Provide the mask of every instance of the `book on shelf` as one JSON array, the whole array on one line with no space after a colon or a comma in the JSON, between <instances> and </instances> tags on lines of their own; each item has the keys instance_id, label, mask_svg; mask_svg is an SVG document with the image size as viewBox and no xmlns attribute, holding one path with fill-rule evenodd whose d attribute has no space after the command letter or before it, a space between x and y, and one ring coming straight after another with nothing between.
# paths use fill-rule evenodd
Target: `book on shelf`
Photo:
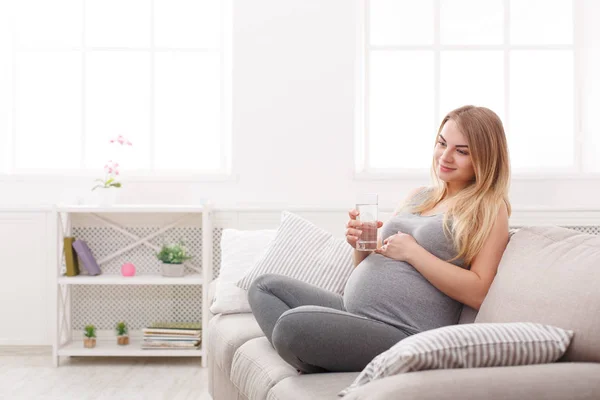
<instances>
[{"instance_id":1,"label":"book on shelf","mask_svg":"<svg viewBox=\"0 0 600 400\"><path fill-rule=\"evenodd\" d=\"M141 349L198 349L201 342L202 329L200 323L176 323L156 322L143 330L143 341Z\"/></svg>"},{"instance_id":2,"label":"book on shelf","mask_svg":"<svg viewBox=\"0 0 600 400\"><path fill-rule=\"evenodd\" d=\"M166 335L144 335L144 338L149 340L164 341L178 341L180 342L185 341L200 340L201 336L200 335L194 336L184 336L178 335L180 336Z\"/></svg>"},{"instance_id":3,"label":"book on shelf","mask_svg":"<svg viewBox=\"0 0 600 400\"><path fill-rule=\"evenodd\" d=\"M200 341L201 340L184 341L179 342L181 341L172 342L174 341L156 340L144 340L142 344L145 345L162 345L170 347L190 347L199 345Z\"/></svg>"},{"instance_id":4,"label":"book on shelf","mask_svg":"<svg viewBox=\"0 0 600 400\"><path fill-rule=\"evenodd\" d=\"M66 276L74 276L79 275L79 261L77 255L72 247L73 243L76 239L71 236L67 236L63 238L63 247L65 259L66 269Z\"/></svg>"},{"instance_id":5,"label":"book on shelf","mask_svg":"<svg viewBox=\"0 0 600 400\"><path fill-rule=\"evenodd\" d=\"M197 322L185 323L187 322L156 322L152 324L147 328L173 329L180 329L197 330L201 330L201 323Z\"/></svg>"},{"instance_id":6,"label":"book on shelf","mask_svg":"<svg viewBox=\"0 0 600 400\"><path fill-rule=\"evenodd\" d=\"M168 349L173 350L171 349L186 350L197 350L200 348L198 344L194 344L178 345L175 346L171 344L153 343L143 343L141 347L143 349Z\"/></svg>"},{"instance_id":7,"label":"book on shelf","mask_svg":"<svg viewBox=\"0 0 600 400\"><path fill-rule=\"evenodd\" d=\"M96 260L93 255L86 242L77 238L72 245L80 259L83 265L89 274L90 275L97 275L101 273L101 271L98 265Z\"/></svg>"},{"instance_id":8,"label":"book on shelf","mask_svg":"<svg viewBox=\"0 0 600 400\"><path fill-rule=\"evenodd\" d=\"M200 335L202 331L200 330L189 330L167 329L160 329L146 328L142 330L144 334L153 335L159 334L180 335L190 335L188 336Z\"/></svg>"}]
</instances>

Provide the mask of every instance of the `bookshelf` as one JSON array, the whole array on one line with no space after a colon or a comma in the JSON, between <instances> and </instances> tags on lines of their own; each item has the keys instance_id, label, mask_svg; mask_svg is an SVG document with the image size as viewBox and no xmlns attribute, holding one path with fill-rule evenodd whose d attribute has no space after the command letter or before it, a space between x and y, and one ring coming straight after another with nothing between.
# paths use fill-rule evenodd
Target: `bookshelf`
<instances>
[{"instance_id":1,"label":"bookshelf","mask_svg":"<svg viewBox=\"0 0 600 400\"><path fill-rule=\"evenodd\" d=\"M52 209L52 257L56 260L52 295L53 302L52 307L53 362L57 368L60 364L60 357L81 356L128 356L201 357L201 367L207 367L206 354L208 331L208 285L212 280L212 205L208 203L201 205L125 205L105 206L56 204ZM157 320L163 321L174 316L180 319L199 315L202 323L202 342L199 350L163 349L141 349L143 323L148 324ZM159 251L161 239L170 236L193 235L188 239L195 243L193 255L201 255L185 262L187 274L182 277L163 277L157 268L161 263L150 255ZM85 268L80 264L80 275L70 277L64 275L65 265L63 242L64 236L74 236L86 240L103 272L99 275L93 276L85 275ZM117 346L114 330L110 329L110 324L122 318L124 309L135 314L137 327L130 327L130 345ZM97 319L105 329L98 329L96 347L92 349L83 348L82 320L96 324ZM122 262L136 257L136 274L131 277L123 277L117 268ZM85 307L93 317L88 320Z\"/></svg>"}]
</instances>

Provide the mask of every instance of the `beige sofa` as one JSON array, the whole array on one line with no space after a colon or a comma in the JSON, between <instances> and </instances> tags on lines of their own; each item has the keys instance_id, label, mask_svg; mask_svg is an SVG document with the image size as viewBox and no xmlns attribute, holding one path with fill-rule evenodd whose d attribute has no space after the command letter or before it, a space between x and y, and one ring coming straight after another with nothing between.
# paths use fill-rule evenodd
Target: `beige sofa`
<instances>
[{"instance_id":1,"label":"beige sofa","mask_svg":"<svg viewBox=\"0 0 600 400\"><path fill-rule=\"evenodd\" d=\"M375 400L406 399L600 399L600 236L590 235L563 228L550 226L522 228L512 236L501 262L497 276L478 314L468 308L463 309L460 323L529 321L552 324L575 331L575 336L565 356L557 363L537 365L467 369L433 370L407 373L374 381L345 396L343 400L370 399ZM342 399L336 395L358 376L359 372L298 375L295 369L280 358L265 337L251 313L210 316L208 340L209 391L214 400L251 400ZM214 294L214 285L209 296Z\"/></svg>"}]
</instances>

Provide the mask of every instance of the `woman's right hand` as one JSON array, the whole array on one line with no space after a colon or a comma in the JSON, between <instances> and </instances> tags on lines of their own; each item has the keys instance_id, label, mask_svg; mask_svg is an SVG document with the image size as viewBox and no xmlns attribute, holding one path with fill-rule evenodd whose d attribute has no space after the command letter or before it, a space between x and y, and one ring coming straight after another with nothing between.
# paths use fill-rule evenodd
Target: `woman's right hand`
<instances>
[{"instance_id":1,"label":"woman's right hand","mask_svg":"<svg viewBox=\"0 0 600 400\"><path fill-rule=\"evenodd\" d=\"M359 216L359 211L355 209L351 209L349 212L350 219L346 225L346 240L352 247L356 249L356 243L360 238L362 233L361 229L362 225L361 221L357 220L358 214ZM381 221L377 221L377 228L381 228L384 222Z\"/></svg>"}]
</instances>

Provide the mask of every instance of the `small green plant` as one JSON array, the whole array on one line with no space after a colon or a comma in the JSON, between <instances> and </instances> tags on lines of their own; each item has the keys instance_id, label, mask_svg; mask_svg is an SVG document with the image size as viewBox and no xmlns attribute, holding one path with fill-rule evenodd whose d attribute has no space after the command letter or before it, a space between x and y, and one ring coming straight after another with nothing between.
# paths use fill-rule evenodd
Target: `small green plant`
<instances>
[{"instance_id":1,"label":"small green plant","mask_svg":"<svg viewBox=\"0 0 600 400\"><path fill-rule=\"evenodd\" d=\"M95 338L96 336L96 327L93 325L86 325L84 329L85 330L84 335L85 337L90 338Z\"/></svg>"},{"instance_id":2,"label":"small green plant","mask_svg":"<svg viewBox=\"0 0 600 400\"><path fill-rule=\"evenodd\" d=\"M158 259L167 264L182 264L186 260L193 258L187 255L185 247L183 246L183 242L179 242L181 243L170 245L163 245L160 252L157 255Z\"/></svg>"},{"instance_id":3,"label":"small green plant","mask_svg":"<svg viewBox=\"0 0 600 400\"><path fill-rule=\"evenodd\" d=\"M116 325L116 331L118 336L121 336L127 334L128 330L128 328L125 322L118 322Z\"/></svg>"}]
</instances>

